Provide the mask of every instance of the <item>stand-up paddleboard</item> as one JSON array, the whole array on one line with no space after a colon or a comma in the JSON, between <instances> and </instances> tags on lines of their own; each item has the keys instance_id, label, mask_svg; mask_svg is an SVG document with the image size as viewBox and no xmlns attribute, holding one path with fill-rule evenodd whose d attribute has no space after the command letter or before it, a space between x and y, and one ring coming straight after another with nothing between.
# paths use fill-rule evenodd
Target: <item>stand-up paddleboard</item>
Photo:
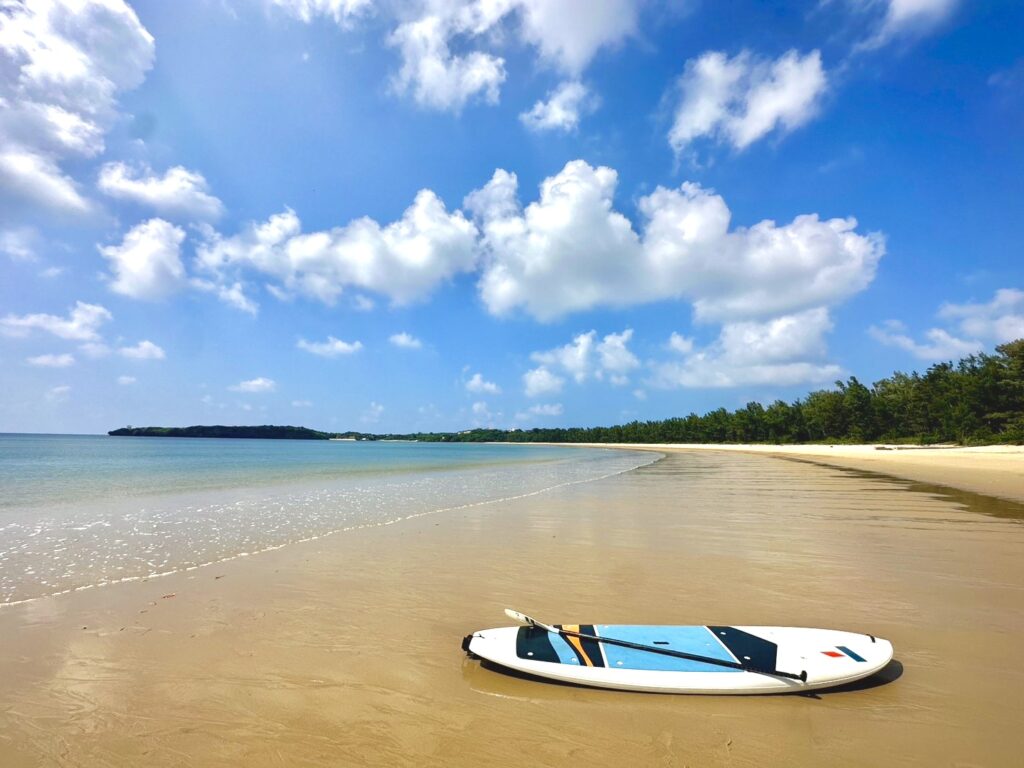
<instances>
[{"instance_id":1,"label":"stand-up paddleboard","mask_svg":"<svg viewBox=\"0 0 1024 768\"><path fill-rule=\"evenodd\" d=\"M883 669L894 656L890 642L870 635L833 630L783 627L715 626L549 625L508 609L506 614L524 626L480 630L464 638L462 648L470 655L522 673L580 685L635 691L702 694L760 694L798 692L837 686L863 679Z\"/></svg>"}]
</instances>

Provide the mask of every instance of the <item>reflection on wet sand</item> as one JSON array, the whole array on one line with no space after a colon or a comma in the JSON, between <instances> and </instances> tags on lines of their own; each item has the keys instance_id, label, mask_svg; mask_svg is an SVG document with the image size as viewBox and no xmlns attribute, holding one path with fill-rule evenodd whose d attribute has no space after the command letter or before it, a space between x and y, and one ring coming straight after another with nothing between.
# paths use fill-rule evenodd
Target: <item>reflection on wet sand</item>
<instances>
[{"instance_id":1,"label":"reflection on wet sand","mask_svg":"<svg viewBox=\"0 0 1024 768\"><path fill-rule=\"evenodd\" d=\"M1024 702L1022 519L1019 505L876 476L754 455L677 454L630 473L529 498L359 531L156 581L118 585L0 611L0 761L1 765L459 765L504 763L622 765L1012 765L1024 747L1017 721ZM869 632L892 639L898 661L870 682L814 697L690 697L634 694L555 685L503 674L465 659L458 642L470 630L500 624L506 605L563 622L768 624L818 626Z\"/></svg>"}]
</instances>

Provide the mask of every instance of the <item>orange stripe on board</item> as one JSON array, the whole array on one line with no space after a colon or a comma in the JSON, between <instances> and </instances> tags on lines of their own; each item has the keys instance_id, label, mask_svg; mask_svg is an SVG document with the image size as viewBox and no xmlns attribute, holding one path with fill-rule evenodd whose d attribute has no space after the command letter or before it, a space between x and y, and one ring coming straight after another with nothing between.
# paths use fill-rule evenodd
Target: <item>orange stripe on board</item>
<instances>
[{"instance_id":1,"label":"orange stripe on board","mask_svg":"<svg viewBox=\"0 0 1024 768\"><path fill-rule=\"evenodd\" d=\"M594 667L593 662L583 648L580 638L576 637L563 635L566 639L579 654L584 661L586 666L590 667ZM579 625L562 625L562 628L571 632L579 632Z\"/></svg>"}]
</instances>

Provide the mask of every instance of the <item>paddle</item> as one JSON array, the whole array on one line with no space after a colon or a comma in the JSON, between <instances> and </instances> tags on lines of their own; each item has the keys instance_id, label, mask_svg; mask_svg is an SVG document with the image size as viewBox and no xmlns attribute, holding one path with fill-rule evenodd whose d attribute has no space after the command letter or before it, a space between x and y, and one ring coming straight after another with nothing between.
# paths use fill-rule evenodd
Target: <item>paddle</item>
<instances>
[{"instance_id":1,"label":"paddle","mask_svg":"<svg viewBox=\"0 0 1024 768\"><path fill-rule=\"evenodd\" d=\"M737 662L720 659L664 648L655 647L612 638L596 636L558 628L539 621L512 609L505 609L505 614L517 622L542 629L550 633L592 640L603 643L645 651L744 671L796 680L806 683L807 679L806 669L799 674L775 670L761 669Z\"/></svg>"}]
</instances>

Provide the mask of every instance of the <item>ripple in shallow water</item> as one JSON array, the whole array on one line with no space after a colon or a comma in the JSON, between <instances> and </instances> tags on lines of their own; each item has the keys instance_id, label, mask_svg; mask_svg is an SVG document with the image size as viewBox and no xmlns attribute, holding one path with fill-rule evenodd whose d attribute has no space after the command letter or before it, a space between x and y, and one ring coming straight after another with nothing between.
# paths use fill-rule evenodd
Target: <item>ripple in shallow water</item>
<instances>
[{"instance_id":1,"label":"ripple in shallow water","mask_svg":"<svg viewBox=\"0 0 1024 768\"><path fill-rule=\"evenodd\" d=\"M438 472L403 472L249 489L217 490L67 506L55 511L19 510L5 511L0 529L0 606L100 585L167 574L357 528L389 524L420 515L539 493L548 489L614 475L657 460L656 453L580 452L578 458L556 462L467 468Z\"/></svg>"}]
</instances>

